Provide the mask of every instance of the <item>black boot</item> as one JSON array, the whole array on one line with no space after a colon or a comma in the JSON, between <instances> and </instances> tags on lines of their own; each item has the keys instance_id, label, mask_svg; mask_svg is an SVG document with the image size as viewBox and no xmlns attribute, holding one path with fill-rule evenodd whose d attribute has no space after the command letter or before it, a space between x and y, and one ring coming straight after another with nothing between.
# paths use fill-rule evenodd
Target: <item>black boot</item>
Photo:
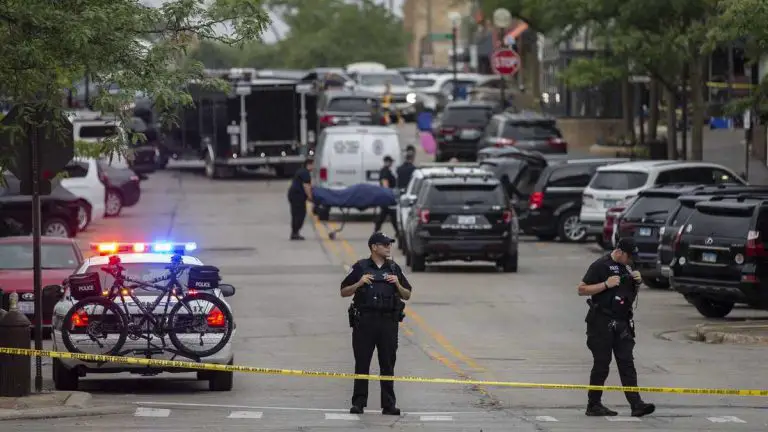
<instances>
[{"instance_id":1,"label":"black boot","mask_svg":"<svg viewBox=\"0 0 768 432\"><path fill-rule=\"evenodd\" d=\"M589 403L585 413L588 416L617 416L618 414L617 412L605 407L602 403L598 402L599 403Z\"/></svg>"},{"instance_id":2,"label":"black boot","mask_svg":"<svg viewBox=\"0 0 768 432\"><path fill-rule=\"evenodd\" d=\"M641 402L632 406L631 416L635 417L642 417L646 415L652 414L655 410L655 405L649 403Z\"/></svg>"},{"instance_id":3,"label":"black boot","mask_svg":"<svg viewBox=\"0 0 768 432\"><path fill-rule=\"evenodd\" d=\"M398 416L401 414L401 410L398 408L394 407L390 407L388 408L383 408L382 410L382 414L385 415L393 415Z\"/></svg>"},{"instance_id":4,"label":"black boot","mask_svg":"<svg viewBox=\"0 0 768 432\"><path fill-rule=\"evenodd\" d=\"M362 406L358 406L354 405L350 408L350 413L353 414L362 414L364 413L364 409Z\"/></svg>"}]
</instances>

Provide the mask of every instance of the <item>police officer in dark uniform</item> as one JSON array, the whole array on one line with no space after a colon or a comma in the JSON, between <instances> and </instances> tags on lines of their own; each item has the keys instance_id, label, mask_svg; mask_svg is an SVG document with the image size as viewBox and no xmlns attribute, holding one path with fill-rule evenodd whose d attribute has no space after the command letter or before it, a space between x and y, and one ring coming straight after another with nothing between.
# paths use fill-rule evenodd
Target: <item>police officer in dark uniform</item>
<instances>
[{"instance_id":1,"label":"police officer in dark uniform","mask_svg":"<svg viewBox=\"0 0 768 432\"><path fill-rule=\"evenodd\" d=\"M622 385L626 387L634 387L638 385L633 356L633 349L635 345L635 331L633 317L633 305L636 300L641 279L640 273L631 269L630 265L638 250L634 240L630 238L622 238L612 252L598 259L590 265L578 288L579 296L592 296L587 302L590 308L585 320L587 324L587 345L592 353L594 361L590 377L590 385L603 386L608 376L612 355L615 356ZM602 391L589 390L586 416L615 416L619 413L604 406L601 401ZM653 413L655 409L654 404L644 403L638 392L624 392L631 407L631 416L640 417Z\"/></svg>"},{"instance_id":2,"label":"police officer in dark uniform","mask_svg":"<svg viewBox=\"0 0 768 432\"><path fill-rule=\"evenodd\" d=\"M409 145L406 149L405 156L405 161L397 169L397 188L402 191L406 189L408 184L409 183L416 168L414 164L415 156L415 148L413 145Z\"/></svg>"},{"instance_id":3,"label":"police officer in dark uniform","mask_svg":"<svg viewBox=\"0 0 768 432\"><path fill-rule=\"evenodd\" d=\"M379 173L379 181L380 185L387 188L394 189L397 187L397 181L392 171L392 165L394 161L388 154L383 159L384 164ZM396 212L394 209L387 206L381 206L379 214L375 221L374 233L379 231L388 215L397 236L398 233L398 229L396 221Z\"/></svg>"},{"instance_id":4,"label":"police officer in dark uniform","mask_svg":"<svg viewBox=\"0 0 768 432\"><path fill-rule=\"evenodd\" d=\"M371 253L370 257L356 262L341 284L341 297L355 296L349 311L350 325L353 329L352 339L356 374L369 374L370 366L374 350L377 350L381 376L393 376L398 344L399 323L404 317L404 300L410 299L412 287L399 266L390 259L391 245L395 240L380 232L375 232L367 241ZM391 415L400 415L400 410L396 405L394 381L380 381L382 414ZM368 380L355 380L350 413L361 414L367 405L368 393Z\"/></svg>"},{"instance_id":5,"label":"police officer in dark uniform","mask_svg":"<svg viewBox=\"0 0 768 432\"><path fill-rule=\"evenodd\" d=\"M314 166L314 159L308 158L304 161L304 166L297 171L292 181L287 195L290 207L291 217L291 231L290 240L304 240L305 238L299 233L304 223L306 216L306 200L312 201L311 177L310 173Z\"/></svg>"}]
</instances>

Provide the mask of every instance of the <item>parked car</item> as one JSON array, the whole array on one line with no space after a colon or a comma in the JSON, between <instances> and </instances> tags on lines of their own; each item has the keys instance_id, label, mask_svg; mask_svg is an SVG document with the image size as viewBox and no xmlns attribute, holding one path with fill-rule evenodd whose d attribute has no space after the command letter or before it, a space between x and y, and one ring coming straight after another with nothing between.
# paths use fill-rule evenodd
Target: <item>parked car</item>
<instances>
[{"instance_id":1,"label":"parked car","mask_svg":"<svg viewBox=\"0 0 768 432\"><path fill-rule=\"evenodd\" d=\"M373 101L378 100L378 95L370 92L349 90L328 90L321 93L317 103L317 116L318 122L316 130L318 136L326 127L344 125L372 125L372 107Z\"/></svg>"},{"instance_id":2,"label":"parked car","mask_svg":"<svg viewBox=\"0 0 768 432\"><path fill-rule=\"evenodd\" d=\"M41 196L41 231L44 236L61 237L75 237L78 232L78 214L81 207L81 200L65 188L58 185L52 188L51 194ZM19 225L23 234L32 234L32 197L20 194L20 182L11 172L5 172L4 176L5 184L0 187L0 218L10 220Z\"/></svg>"},{"instance_id":3,"label":"parked car","mask_svg":"<svg viewBox=\"0 0 768 432\"><path fill-rule=\"evenodd\" d=\"M101 161L98 164L100 176L105 185L106 192L105 197L105 214L109 217L115 217L119 215L124 207L130 207L139 202L141 194L140 182L141 178L133 170L110 165L105 162Z\"/></svg>"},{"instance_id":4,"label":"parked car","mask_svg":"<svg viewBox=\"0 0 768 432\"><path fill-rule=\"evenodd\" d=\"M66 173L66 177L61 179L61 185L80 198L80 207L78 211L78 231L82 232L90 225L92 221L103 218L105 214L106 188L102 178L100 177L98 163L95 159L77 159L72 161L62 170Z\"/></svg>"},{"instance_id":5,"label":"parked car","mask_svg":"<svg viewBox=\"0 0 768 432\"><path fill-rule=\"evenodd\" d=\"M505 111L493 116L488 123L481 140L479 150L491 147L496 147L500 148L511 147L548 154L567 154L567 143L563 138L554 118L532 111Z\"/></svg>"},{"instance_id":6,"label":"parked car","mask_svg":"<svg viewBox=\"0 0 768 432\"><path fill-rule=\"evenodd\" d=\"M487 124L493 113L494 108L492 104L481 102L472 102L458 101L449 103L445 107L433 133L436 139L437 145L435 156L435 162L444 162L454 157L460 160L473 161L477 160L477 153L480 148L480 141Z\"/></svg>"},{"instance_id":7,"label":"parked car","mask_svg":"<svg viewBox=\"0 0 768 432\"><path fill-rule=\"evenodd\" d=\"M696 203L694 212L678 230L674 240L674 257L670 266L671 272L670 282L674 290L682 294L704 317L721 318L729 314L736 303L744 304L763 309L768 308L768 291L764 290L768 275L768 265L765 239L768 234L768 194L744 194L735 196L726 196Z\"/></svg>"},{"instance_id":8,"label":"parked car","mask_svg":"<svg viewBox=\"0 0 768 432\"><path fill-rule=\"evenodd\" d=\"M506 272L518 272L518 229L517 218L500 181L489 172L485 178L456 177L438 178L426 180L407 222L405 235L409 245L411 269L415 272L425 271L427 263L454 260L473 261L477 260L492 261Z\"/></svg>"},{"instance_id":9,"label":"parked car","mask_svg":"<svg viewBox=\"0 0 768 432\"><path fill-rule=\"evenodd\" d=\"M587 236L586 230L581 224L579 218L584 188L588 185L597 168L608 165L626 162L628 158L601 158L599 159L574 159L558 162L550 162L541 172L528 197L527 208L518 213L521 230L527 234L534 235L543 240L551 240L557 237L564 242L580 242L586 240Z\"/></svg>"},{"instance_id":10,"label":"parked car","mask_svg":"<svg viewBox=\"0 0 768 432\"><path fill-rule=\"evenodd\" d=\"M672 184L689 183L707 185L714 185L730 183L746 185L744 180L727 167L715 163L692 161L636 161L612 165L599 168L587 187L584 191L580 219L582 224L586 227L588 235L602 235L603 226L607 210L615 206L622 201L636 196L642 190L657 186Z\"/></svg>"},{"instance_id":11,"label":"parked car","mask_svg":"<svg viewBox=\"0 0 768 432\"><path fill-rule=\"evenodd\" d=\"M7 311L9 304L9 296L13 291L19 295L18 304L19 311L27 316L30 322L34 323L34 301L32 236L27 236L0 237L0 288L2 295L0 306ZM43 237L41 241L42 286L53 285L59 285L84 262L84 257L76 241L72 239L51 237ZM43 323L44 327L50 327L53 308L59 297L53 293L44 293L43 302Z\"/></svg>"},{"instance_id":12,"label":"parked car","mask_svg":"<svg viewBox=\"0 0 768 432\"><path fill-rule=\"evenodd\" d=\"M619 224L622 216L627 207L632 204L636 197L632 197L611 208L607 209L605 213L605 219L602 228L602 235L597 235L598 243L604 250L609 250L615 247L617 243L618 224ZM589 234L589 230L585 227L585 228Z\"/></svg>"}]
</instances>

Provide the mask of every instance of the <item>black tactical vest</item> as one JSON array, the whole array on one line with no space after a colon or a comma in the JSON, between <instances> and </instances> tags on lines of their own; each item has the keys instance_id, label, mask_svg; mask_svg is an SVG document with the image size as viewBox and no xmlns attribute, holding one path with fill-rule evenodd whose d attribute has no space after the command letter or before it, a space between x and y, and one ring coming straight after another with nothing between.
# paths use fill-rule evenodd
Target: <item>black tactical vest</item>
<instances>
[{"instance_id":1,"label":"black tactical vest","mask_svg":"<svg viewBox=\"0 0 768 432\"><path fill-rule=\"evenodd\" d=\"M365 284L358 292L356 302L362 310L368 310L386 312L394 312L398 310L399 304L399 297L396 285L386 281L387 276L396 274L389 264L379 269L367 259L360 262L364 274L372 274L373 276L371 285Z\"/></svg>"}]
</instances>

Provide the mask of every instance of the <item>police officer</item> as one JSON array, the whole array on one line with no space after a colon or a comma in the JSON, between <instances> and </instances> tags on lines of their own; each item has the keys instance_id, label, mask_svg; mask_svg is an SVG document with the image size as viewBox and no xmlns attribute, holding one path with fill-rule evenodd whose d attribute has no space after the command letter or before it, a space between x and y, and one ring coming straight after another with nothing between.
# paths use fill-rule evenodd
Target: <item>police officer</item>
<instances>
[{"instance_id":1,"label":"police officer","mask_svg":"<svg viewBox=\"0 0 768 432\"><path fill-rule=\"evenodd\" d=\"M379 173L379 181L380 185L387 188L394 189L397 187L397 181L392 171L392 167L394 160L387 154L383 159L384 164ZM396 214L395 210L387 206L381 206L379 214L375 221L374 233L380 231L381 227L388 215L397 236L398 230L396 220Z\"/></svg>"},{"instance_id":2,"label":"police officer","mask_svg":"<svg viewBox=\"0 0 768 432\"><path fill-rule=\"evenodd\" d=\"M405 161L397 169L397 188L402 191L406 189L408 184L409 183L416 168L414 164L415 156L415 147L412 145L408 145L405 154Z\"/></svg>"},{"instance_id":3,"label":"police officer","mask_svg":"<svg viewBox=\"0 0 768 432\"><path fill-rule=\"evenodd\" d=\"M399 266L391 260L391 245L395 240L380 232L376 232L368 240L370 257L356 262L351 268L349 273L341 283L341 297L354 296L350 311L350 324L353 328L352 339L356 374L369 374L370 366L374 350L377 350L381 376L393 376L398 344L399 323L403 318L404 300L410 299L412 287ZM400 415L400 410L396 405L393 381L380 381L382 414L391 415ZM355 380L350 413L361 414L367 405L368 393L368 380Z\"/></svg>"},{"instance_id":4,"label":"police officer","mask_svg":"<svg viewBox=\"0 0 768 432\"><path fill-rule=\"evenodd\" d=\"M585 320L587 324L587 345L592 353L594 361L590 377L590 385L603 386L607 378L612 355L615 356L621 382L623 386L634 387L638 385L633 356L633 349L635 345L635 333L633 317L633 307L641 280L640 273L631 269L630 265L638 250L634 240L630 238L621 238L617 244L616 249L591 264L578 287L579 296L592 296L587 302L590 308ZM601 403L602 391L589 390L586 416L616 416L617 412L606 407ZM631 407L631 416L640 417L653 413L655 409L654 404L644 403L638 392L624 392Z\"/></svg>"},{"instance_id":5,"label":"police officer","mask_svg":"<svg viewBox=\"0 0 768 432\"><path fill-rule=\"evenodd\" d=\"M287 196L289 202L291 215L291 231L290 240L304 240L305 238L299 233L304 223L306 216L306 200L312 201L311 177L310 173L314 166L314 159L308 158L304 161L304 166L297 171L291 183Z\"/></svg>"}]
</instances>

